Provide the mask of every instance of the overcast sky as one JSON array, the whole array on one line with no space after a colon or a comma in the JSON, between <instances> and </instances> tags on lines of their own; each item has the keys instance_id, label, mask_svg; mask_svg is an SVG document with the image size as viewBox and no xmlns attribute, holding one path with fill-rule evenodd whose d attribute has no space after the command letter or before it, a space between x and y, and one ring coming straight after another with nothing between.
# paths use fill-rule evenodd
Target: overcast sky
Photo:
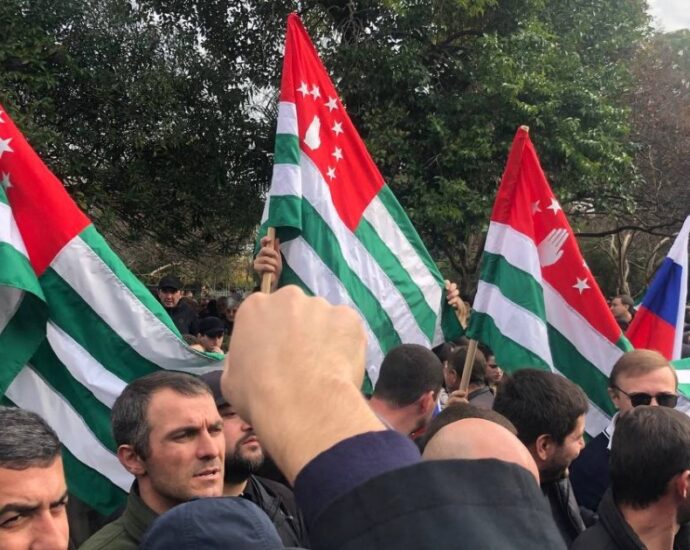
<instances>
[{"instance_id":1,"label":"overcast sky","mask_svg":"<svg viewBox=\"0 0 690 550\"><path fill-rule=\"evenodd\" d=\"M684 28L690 28L690 0L647 0L650 7L650 12L655 21L655 27L665 31L672 31Z\"/></svg>"}]
</instances>

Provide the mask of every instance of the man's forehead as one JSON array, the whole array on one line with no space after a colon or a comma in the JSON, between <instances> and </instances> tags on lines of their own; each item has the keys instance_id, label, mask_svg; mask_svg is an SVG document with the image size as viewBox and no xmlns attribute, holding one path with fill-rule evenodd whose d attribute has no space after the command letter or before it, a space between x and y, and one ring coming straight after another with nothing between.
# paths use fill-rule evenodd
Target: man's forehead
<instances>
[{"instance_id":1,"label":"man's forehead","mask_svg":"<svg viewBox=\"0 0 690 550\"><path fill-rule=\"evenodd\" d=\"M67 490L61 457L57 456L53 462L44 467L31 467L19 470L0 467L0 507L10 503L20 503L35 504L41 502L52 502L61 498Z\"/></svg>"},{"instance_id":2,"label":"man's forehead","mask_svg":"<svg viewBox=\"0 0 690 550\"><path fill-rule=\"evenodd\" d=\"M217 414L216 407L211 394L205 392L192 395L181 394L169 388L163 388L153 393L148 408L147 415L150 425L175 422L197 421L210 415Z\"/></svg>"},{"instance_id":3,"label":"man's forehead","mask_svg":"<svg viewBox=\"0 0 690 550\"><path fill-rule=\"evenodd\" d=\"M650 371L634 371L626 373L622 372L618 378L618 385L624 385L626 391L630 391L630 388L635 387L635 388L648 385L659 386L659 385L667 387L671 391L675 391L676 383L673 370L671 366L667 365L655 369Z\"/></svg>"}]
</instances>

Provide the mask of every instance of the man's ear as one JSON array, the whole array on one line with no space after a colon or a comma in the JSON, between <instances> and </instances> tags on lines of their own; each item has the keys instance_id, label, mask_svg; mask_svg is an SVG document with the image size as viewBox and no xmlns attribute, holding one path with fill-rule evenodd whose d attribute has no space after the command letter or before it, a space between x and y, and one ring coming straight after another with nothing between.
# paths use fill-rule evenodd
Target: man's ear
<instances>
[{"instance_id":1,"label":"man's ear","mask_svg":"<svg viewBox=\"0 0 690 550\"><path fill-rule=\"evenodd\" d=\"M620 396L619 391L614 388L608 387L607 391L611 400L615 407L619 410L620 408L619 404Z\"/></svg>"},{"instance_id":2,"label":"man's ear","mask_svg":"<svg viewBox=\"0 0 690 550\"><path fill-rule=\"evenodd\" d=\"M143 476L146 472L146 468L145 463L131 445L123 444L118 447L117 452L117 457L125 469L134 476Z\"/></svg>"},{"instance_id":3,"label":"man's ear","mask_svg":"<svg viewBox=\"0 0 690 550\"><path fill-rule=\"evenodd\" d=\"M417 401L420 413L425 414L430 410L434 408L436 403L436 394L433 390L429 390L423 394Z\"/></svg>"},{"instance_id":4,"label":"man's ear","mask_svg":"<svg viewBox=\"0 0 690 550\"><path fill-rule=\"evenodd\" d=\"M686 501L690 496L690 470L685 470L673 478L672 482L674 486L675 492L678 498L682 501Z\"/></svg>"},{"instance_id":5,"label":"man's ear","mask_svg":"<svg viewBox=\"0 0 690 550\"><path fill-rule=\"evenodd\" d=\"M534 443L534 450L537 456L540 460L545 462L549 460L553 454L555 449L556 445L552 437L548 434L543 434L538 436Z\"/></svg>"}]
</instances>

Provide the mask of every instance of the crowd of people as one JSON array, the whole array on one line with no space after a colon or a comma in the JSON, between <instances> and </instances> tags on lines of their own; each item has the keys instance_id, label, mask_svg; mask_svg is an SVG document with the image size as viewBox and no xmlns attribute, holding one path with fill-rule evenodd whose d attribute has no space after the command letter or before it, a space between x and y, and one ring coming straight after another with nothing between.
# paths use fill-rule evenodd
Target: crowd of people
<instances>
[{"instance_id":1,"label":"crowd of people","mask_svg":"<svg viewBox=\"0 0 690 550\"><path fill-rule=\"evenodd\" d=\"M231 333L224 370L197 375L162 370L129 383L112 407L112 431L119 461L134 479L125 507L99 527L75 537L79 515L72 509L57 436L40 416L17 408L0 407L0 549L77 548L88 550L206 548L447 549L637 549L664 550L690 548L687 524L690 520L690 418L676 409L679 382L672 365L656 352L641 349L625 353L609 373L608 392L618 412L607 429L585 445L585 418L591 404L580 387L555 373L527 368L505 375L488 348L475 354L467 391L459 383L469 350L463 341L445 344L434 350L406 343L387 352L370 399L362 395L366 338L359 316L346 306L334 306L287 286L270 294L253 293L232 316L230 331L221 317L207 315L193 320L183 306L175 322L193 322L182 333L196 336L205 351L222 352L222 334ZM170 311L180 307L181 283L165 277L159 285L162 304ZM280 255L264 246L254 265L259 272L280 273Z\"/></svg>"}]
</instances>

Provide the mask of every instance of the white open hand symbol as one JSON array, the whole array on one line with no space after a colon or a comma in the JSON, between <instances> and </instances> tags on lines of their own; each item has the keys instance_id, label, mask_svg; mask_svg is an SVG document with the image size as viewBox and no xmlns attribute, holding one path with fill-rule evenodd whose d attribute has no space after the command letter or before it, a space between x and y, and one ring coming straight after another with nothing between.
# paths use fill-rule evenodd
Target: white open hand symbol
<instances>
[{"instance_id":1,"label":"white open hand symbol","mask_svg":"<svg viewBox=\"0 0 690 550\"><path fill-rule=\"evenodd\" d=\"M568 233L566 229L558 228L560 229L553 229L538 246L538 253L541 267L549 266L557 262L563 254L562 248L568 237Z\"/></svg>"}]
</instances>

